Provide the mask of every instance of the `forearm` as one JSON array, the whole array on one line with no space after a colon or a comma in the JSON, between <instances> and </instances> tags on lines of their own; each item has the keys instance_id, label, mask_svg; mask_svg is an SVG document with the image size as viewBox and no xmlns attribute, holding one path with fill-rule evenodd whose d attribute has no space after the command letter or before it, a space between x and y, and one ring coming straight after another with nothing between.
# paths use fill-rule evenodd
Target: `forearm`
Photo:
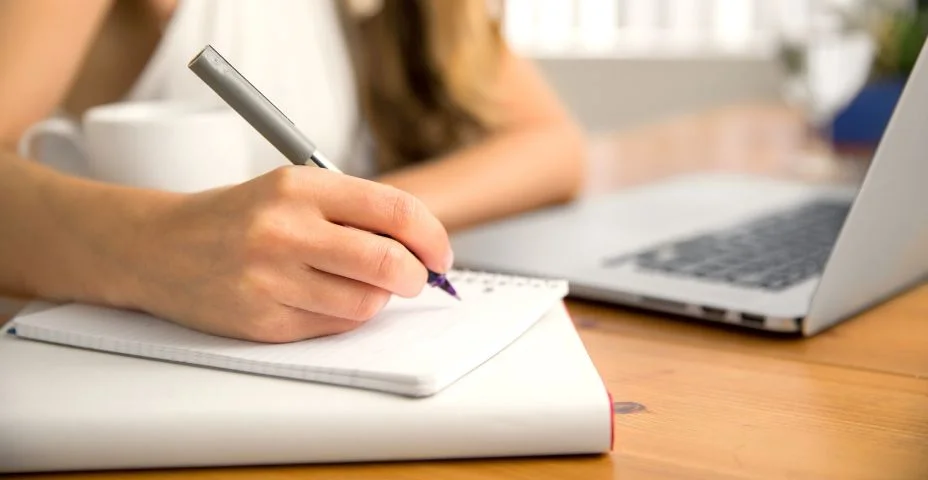
<instances>
[{"instance_id":1,"label":"forearm","mask_svg":"<svg viewBox=\"0 0 928 480\"><path fill-rule=\"evenodd\" d=\"M577 127L567 121L526 126L508 131L501 131L490 136L484 141L445 157L385 175L378 180L414 194L421 199L449 230L455 230L490 220L573 198L581 188L585 173L585 140Z\"/></svg>"},{"instance_id":2,"label":"forearm","mask_svg":"<svg viewBox=\"0 0 928 480\"><path fill-rule=\"evenodd\" d=\"M160 193L136 191L66 176L4 151L0 155L0 292L61 301L81 301L122 305L126 303L126 293L131 286L134 266L132 251L136 239L145 234L146 215L159 203Z\"/></svg>"}]
</instances>

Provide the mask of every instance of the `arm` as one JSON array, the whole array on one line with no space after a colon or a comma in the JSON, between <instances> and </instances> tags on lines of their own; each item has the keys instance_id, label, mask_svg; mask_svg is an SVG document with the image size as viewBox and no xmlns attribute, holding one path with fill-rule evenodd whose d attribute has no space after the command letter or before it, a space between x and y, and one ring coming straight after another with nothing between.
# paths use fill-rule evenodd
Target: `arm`
<instances>
[{"instance_id":1,"label":"arm","mask_svg":"<svg viewBox=\"0 0 928 480\"><path fill-rule=\"evenodd\" d=\"M418 196L447 227L452 230L548 204L569 200L577 194L584 177L585 143L582 133L540 74L529 62L505 50L494 95L501 101L495 108L506 114L502 125L482 142L440 159L385 175L379 180Z\"/></svg>"},{"instance_id":2,"label":"arm","mask_svg":"<svg viewBox=\"0 0 928 480\"><path fill-rule=\"evenodd\" d=\"M389 186L320 169L303 167L281 168L239 185L187 195L126 187L66 176L13 153L13 146L27 126L49 114L67 93L110 2L102 0L26 0L0 2L0 139L0 292L64 301L78 301L141 310L188 327L219 335L269 342L285 342L342 332L358 327L384 307L392 295L415 296L426 286L427 269L445 273L453 257L444 227L414 196ZM370 232L387 233L388 238Z\"/></svg>"},{"instance_id":3,"label":"arm","mask_svg":"<svg viewBox=\"0 0 928 480\"><path fill-rule=\"evenodd\" d=\"M116 280L101 253L102 246L93 233L105 227L113 238L123 235L112 226L127 226L134 215L124 209L140 208L132 202L112 201L120 191L69 178L14 154L14 145L27 127L49 114L61 101L74 81L93 38L110 6L107 0L34 0L22 2L0 2L0 105L4 106L0 121L0 266L0 291L55 299L76 298L99 300L109 296L102 285ZM80 274L89 271L96 271L100 274L91 277ZM124 216L123 221L111 221L111 216ZM115 253L107 258L115 259Z\"/></svg>"},{"instance_id":4,"label":"arm","mask_svg":"<svg viewBox=\"0 0 928 480\"><path fill-rule=\"evenodd\" d=\"M86 181L61 174L28 160L3 151L0 155L0 280L0 293L4 293L62 301L77 301L125 306L132 306L126 294L135 282L132 270L141 266L131 250L139 244L148 220L169 195L152 191L138 191Z\"/></svg>"}]
</instances>

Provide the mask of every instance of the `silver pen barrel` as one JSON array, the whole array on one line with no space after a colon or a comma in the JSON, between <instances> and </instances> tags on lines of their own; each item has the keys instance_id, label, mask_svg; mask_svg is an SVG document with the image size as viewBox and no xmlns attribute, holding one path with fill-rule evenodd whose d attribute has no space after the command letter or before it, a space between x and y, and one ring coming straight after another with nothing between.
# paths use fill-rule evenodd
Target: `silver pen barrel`
<instances>
[{"instance_id":1,"label":"silver pen barrel","mask_svg":"<svg viewBox=\"0 0 928 480\"><path fill-rule=\"evenodd\" d=\"M312 142L296 128L295 124L246 79L209 44L188 63L188 67L205 83L290 161L298 165L305 165L308 161L318 164L316 159L321 158L329 165L325 167L339 171L321 156Z\"/></svg>"}]
</instances>

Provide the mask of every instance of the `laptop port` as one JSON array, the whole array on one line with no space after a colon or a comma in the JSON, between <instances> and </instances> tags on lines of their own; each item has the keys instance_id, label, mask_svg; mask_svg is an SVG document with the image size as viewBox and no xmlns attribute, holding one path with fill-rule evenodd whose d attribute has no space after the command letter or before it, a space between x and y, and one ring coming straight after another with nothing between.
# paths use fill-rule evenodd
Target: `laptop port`
<instances>
[{"instance_id":1,"label":"laptop port","mask_svg":"<svg viewBox=\"0 0 928 480\"><path fill-rule=\"evenodd\" d=\"M686 309L686 304L678 302L647 296L641 296L639 300L642 305L660 310L665 310L681 312Z\"/></svg>"},{"instance_id":2,"label":"laptop port","mask_svg":"<svg viewBox=\"0 0 928 480\"><path fill-rule=\"evenodd\" d=\"M727 310L713 307L703 306L702 305L701 309L705 317L710 319L717 320L724 320Z\"/></svg>"},{"instance_id":3,"label":"laptop port","mask_svg":"<svg viewBox=\"0 0 928 480\"><path fill-rule=\"evenodd\" d=\"M748 326L759 327L763 327L765 324L765 317L761 315L752 314L744 313L740 313L741 323Z\"/></svg>"}]
</instances>

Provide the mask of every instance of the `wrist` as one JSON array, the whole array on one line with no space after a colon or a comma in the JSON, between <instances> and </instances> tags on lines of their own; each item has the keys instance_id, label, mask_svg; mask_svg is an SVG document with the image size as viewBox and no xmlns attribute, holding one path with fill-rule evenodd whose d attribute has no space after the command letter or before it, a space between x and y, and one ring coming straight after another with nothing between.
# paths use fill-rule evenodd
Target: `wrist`
<instances>
[{"instance_id":1,"label":"wrist","mask_svg":"<svg viewBox=\"0 0 928 480\"><path fill-rule=\"evenodd\" d=\"M152 223L175 199L176 195L163 192L129 188L65 177L48 178L40 192L47 198L46 211L58 238L45 248L55 253L40 261L46 268L38 268L37 290L40 294L58 300L87 302L127 308L139 308L144 302L145 252L151 249L148 245L157 240Z\"/></svg>"},{"instance_id":2,"label":"wrist","mask_svg":"<svg viewBox=\"0 0 928 480\"><path fill-rule=\"evenodd\" d=\"M118 307L147 310L153 301L154 290L153 286L158 272L170 264L170 258L156 253L163 251L164 236L169 228L164 219L184 195L156 191L122 188L114 188L102 195L104 204L112 203L117 204L98 226L111 233L100 237L99 263L104 270L97 276L90 276L94 290L105 304Z\"/></svg>"}]
</instances>

